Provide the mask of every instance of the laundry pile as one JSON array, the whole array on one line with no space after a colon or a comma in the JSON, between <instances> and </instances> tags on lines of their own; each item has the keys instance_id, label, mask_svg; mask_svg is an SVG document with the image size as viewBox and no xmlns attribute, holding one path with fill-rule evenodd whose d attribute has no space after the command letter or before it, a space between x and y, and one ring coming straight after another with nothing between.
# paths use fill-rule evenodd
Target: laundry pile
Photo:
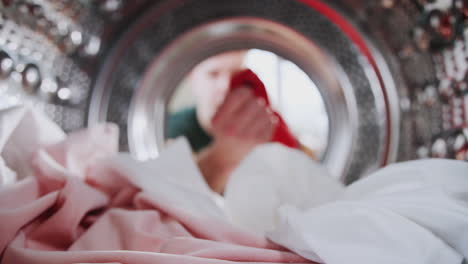
<instances>
[{"instance_id":1,"label":"laundry pile","mask_svg":"<svg viewBox=\"0 0 468 264\"><path fill-rule=\"evenodd\" d=\"M166 149L158 159L143 162L135 161L128 153L118 153L118 130L113 124L105 124L66 135L61 129L42 114L25 108L12 108L0 111L0 264L66 263L239 263L309 263L314 262L331 264L368 263L461 263L468 255L468 165L462 162L437 160L411 162L390 166L346 188L330 177L325 169L298 151L278 144L268 144L253 151L233 174L227 188L223 206L218 205L193 160L186 140L177 141Z\"/></svg>"}]
</instances>

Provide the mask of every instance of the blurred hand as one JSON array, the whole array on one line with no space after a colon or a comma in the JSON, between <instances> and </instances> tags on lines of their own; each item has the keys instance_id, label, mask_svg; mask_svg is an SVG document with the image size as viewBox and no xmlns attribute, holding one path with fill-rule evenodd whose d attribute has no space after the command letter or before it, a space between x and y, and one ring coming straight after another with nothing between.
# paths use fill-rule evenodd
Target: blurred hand
<instances>
[{"instance_id":1,"label":"blurred hand","mask_svg":"<svg viewBox=\"0 0 468 264\"><path fill-rule=\"evenodd\" d=\"M266 106L266 101L262 98L257 98L248 87L239 87L228 94L215 115L212 121L212 134L216 141L224 141L224 143L230 143L235 144L233 147L251 148L259 144L269 142L273 135L278 120L270 108Z\"/></svg>"},{"instance_id":2,"label":"blurred hand","mask_svg":"<svg viewBox=\"0 0 468 264\"><path fill-rule=\"evenodd\" d=\"M232 171L255 146L271 141L278 120L269 107L267 107L265 101L256 97L248 87L239 87L228 94L215 115L212 121L212 131L210 131L214 139L211 145L198 154L198 164L207 182L212 189L217 192L222 193Z\"/></svg>"}]
</instances>

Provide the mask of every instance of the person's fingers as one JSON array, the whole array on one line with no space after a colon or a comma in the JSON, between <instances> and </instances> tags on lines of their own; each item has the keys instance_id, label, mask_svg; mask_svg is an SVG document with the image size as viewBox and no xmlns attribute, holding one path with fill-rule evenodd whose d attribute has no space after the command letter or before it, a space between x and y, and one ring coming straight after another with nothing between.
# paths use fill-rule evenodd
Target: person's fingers
<instances>
[{"instance_id":1,"label":"person's fingers","mask_svg":"<svg viewBox=\"0 0 468 264\"><path fill-rule=\"evenodd\" d=\"M247 138L251 137L254 133L251 133L253 127L260 123L269 122L269 115L265 101L263 99L253 98L250 102L245 108L241 109L237 116L241 119L237 122L236 129L236 134L241 138Z\"/></svg>"},{"instance_id":2,"label":"person's fingers","mask_svg":"<svg viewBox=\"0 0 468 264\"><path fill-rule=\"evenodd\" d=\"M249 98L254 97L250 89L246 87L247 88L239 88L235 90L228 94L225 100L221 105L213 118L212 124L215 129L227 132L236 122L236 113L241 109L245 108L249 102Z\"/></svg>"},{"instance_id":3,"label":"person's fingers","mask_svg":"<svg viewBox=\"0 0 468 264\"><path fill-rule=\"evenodd\" d=\"M249 140L250 140L255 143L264 143L270 141L272 137L274 131L274 127L275 127L271 119L267 118L260 122L255 123L251 128L249 132Z\"/></svg>"},{"instance_id":4,"label":"person's fingers","mask_svg":"<svg viewBox=\"0 0 468 264\"><path fill-rule=\"evenodd\" d=\"M269 121L266 127L261 128L255 132L254 133L254 137L255 137L262 142L267 142L271 140L272 139L276 129L279 122L279 118L273 114L273 111L271 111L271 115L269 117Z\"/></svg>"}]
</instances>

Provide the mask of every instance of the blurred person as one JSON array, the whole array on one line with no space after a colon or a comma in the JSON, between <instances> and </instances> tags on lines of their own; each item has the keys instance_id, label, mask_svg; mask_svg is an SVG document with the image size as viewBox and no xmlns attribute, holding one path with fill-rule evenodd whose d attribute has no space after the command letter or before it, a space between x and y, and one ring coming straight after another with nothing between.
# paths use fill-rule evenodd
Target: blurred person
<instances>
[{"instance_id":1,"label":"blurred person","mask_svg":"<svg viewBox=\"0 0 468 264\"><path fill-rule=\"evenodd\" d=\"M273 136L278 120L273 111L266 104L265 99L256 97L249 87L237 87L231 90L230 83L233 76L245 69L244 62L247 52L246 50L227 52L211 57L197 65L190 73L187 80L195 100L195 106L181 110L170 115L166 133L168 138L175 138L181 136L186 136L195 153L198 165L209 186L216 192L222 193L232 171L252 149L261 144L269 142Z\"/></svg>"}]
</instances>

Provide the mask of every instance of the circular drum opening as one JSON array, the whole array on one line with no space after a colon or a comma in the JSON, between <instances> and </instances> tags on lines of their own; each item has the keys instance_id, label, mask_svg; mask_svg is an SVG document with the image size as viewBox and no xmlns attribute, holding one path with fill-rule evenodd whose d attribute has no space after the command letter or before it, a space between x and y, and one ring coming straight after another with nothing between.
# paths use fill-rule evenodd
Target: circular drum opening
<instances>
[{"instance_id":1,"label":"circular drum opening","mask_svg":"<svg viewBox=\"0 0 468 264\"><path fill-rule=\"evenodd\" d=\"M169 102L178 86L192 68L205 59L220 53L235 50L261 49L275 54L297 65L315 84L323 100L328 118L327 144L321 159L333 174L348 183L391 160L395 134L391 134L391 123L398 113L390 113L384 85L391 77L382 78L370 51L358 34L337 12L318 1L259 0L255 1L200 0L196 1L186 1L182 4L175 1L167 1L156 4L125 32L110 54L94 88L89 115L90 123L105 121L116 122L121 128L121 150L128 150L140 159L155 158L165 143L165 121L168 115Z\"/></svg>"},{"instance_id":2,"label":"circular drum opening","mask_svg":"<svg viewBox=\"0 0 468 264\"><path fill-rule=\"evenodd\" d=\"M327 104L327 112L330 117L330 143L323 156L323 161L334 160L335 164L329 168L337 175L341 174L346 167L346 158L341 156L349 155L351 149L354 130L351 125L353 118L352 114L353 108L349 105L354 103L351 98L346 99L345 94L341 92L348 83L345 74L336 70L339 68L326 53L315 45L292 30L275 23L255 18L238 18L209 23L186 33L172 43L148 68L139 87L138 87L132 100L129 117L129 143L130 151L140 159L154 158L158 153L159 147L164 145L164 123L167 113L167 104L175 90L188 72L195 65L209 57L222 52L238 49L260 48L282 56L298 65L313 80ZM173 69L180 69L176 73Z\"/></svg>"},{"instance_id":3,"label":"circular drum opening","mask_svg":"<svg viewBox=\"0 0 468 264\"><path fill-rule=\"evenodd\" d=\"M329 119L323 98L315 82L296 64L272 52L259 49L251 49L247 50L236 50L219 54L206 59L195 66L183 79L168 102L167 112L165 124L165 140L171 140L184 135L191 145L193 151L198 152L211 144L214 140L211 129L211 121L230 91L229 84L234 75L245 69L253 71L264 84L268 109L278 114L284 121L291 133L298 141L304 151L314 158L321 159L327 148L329 129ZM238 122L240 117L236 115L230 120L232 125ZM251 123L254 125L260 120L256 119ZM243 134L248 133L244 129Z\"/></svg>"}]
</instances>

